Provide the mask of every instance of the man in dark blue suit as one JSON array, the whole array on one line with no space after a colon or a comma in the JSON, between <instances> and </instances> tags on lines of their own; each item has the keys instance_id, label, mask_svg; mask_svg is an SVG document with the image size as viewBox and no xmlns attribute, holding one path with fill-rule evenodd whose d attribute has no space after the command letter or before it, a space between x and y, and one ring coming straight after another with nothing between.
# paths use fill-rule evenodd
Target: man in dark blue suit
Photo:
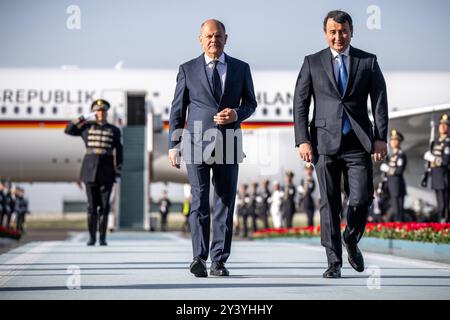
<instances>
[{"instance_id":1,"label":"man in dark blue suit","mask_svg":"<svg viewBox=\"0 0 450 320\"><path fill-rule=\"evenodd\" d=\"M295 144L299 149L301 159L315 164L321 196L320 212L321 228L321 243L326 249L328 261L328 268L322 276L326 278L337 278L341 276L342 258L342 245L340 227L340 217L342 209L341 190L341 176L343 176L345 191L349 200L347 216L347 224L343 237L351 266L360 273L365 269L363 257L357 245L364 232L369 208L373 198L373 183L371 153L377 162L386 156L387 148L388 109L386 85L375 55L363 51L350 46L353 31L352 18L344 11L330 11L324 20L324 32L329 48L305 57L304 63L299 74L295 90L294 104ZM367 101L370 95L374 126L369 119ZM314 108L312 120L308 125L311 97L314 97Z\"/></svg>"},{"instance_id":2,"label":"man in dark blue suit","mask_svg":"<svg viewBox=\"0 0 450 320\"><path fill-rule=\"evenodd\" d=\"M227 36L224 24L214 19L205 21L202 25L199 38L204 54L180 66L169 121L169 161L172 166L180 168L180 155L185 161L191 188L192 199L190 218L194 259L190 266L190 271L197 277L207 277L206 261L210 252L212 261L210 275L228 276L229 272L224 265L230 254L233 225L233 214L238 175L238 163L242 162L244 155L242 151L242 138L240 123L249 117L255 110L257 104L249 65L224 53ZM212 241L210 246L210 208L209 199L211 170L214 190L214 199L212 229Z\"/></svg>"}]
</instances>

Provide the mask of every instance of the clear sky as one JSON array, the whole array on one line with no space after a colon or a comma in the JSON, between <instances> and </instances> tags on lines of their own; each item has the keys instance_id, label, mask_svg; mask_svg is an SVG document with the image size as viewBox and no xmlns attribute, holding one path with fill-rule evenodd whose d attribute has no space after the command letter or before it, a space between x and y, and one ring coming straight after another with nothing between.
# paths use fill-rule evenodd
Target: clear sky
<instances>
[{"instance_id":1,"label":"clear sky","mask_svg":"<svg viewBox=\"0 0 450 320\"><path fill-rule=\"evenodd\" d=\"M174 68L201 53L197 37L200 23L208 18L217 18L225 23L229 37L226 52L250 63L253 69L274 69L297 70L301 65L304 55L318 51L326 46L323 35L322 26L323 17L330 10L339 8L350 13L354 20L355 34L351 44L364 50L377 54L383 70L450 70L450 37L447 31L450 1L446 0L317 0L313 1L295 0L227 0L223 1L185 0L38 0L0 0L0 67L59 67L63 65L76 65L82 68L111 68L122 59L124 68ZM66 11L70 5L77 5L80 10L80 29L67 29L67 20L74 16ZM380 29L369 30L366 22L375 18ZM379 17L367 12L369 5L376 5L379 9Z\"/></svg>"}]
</instances>

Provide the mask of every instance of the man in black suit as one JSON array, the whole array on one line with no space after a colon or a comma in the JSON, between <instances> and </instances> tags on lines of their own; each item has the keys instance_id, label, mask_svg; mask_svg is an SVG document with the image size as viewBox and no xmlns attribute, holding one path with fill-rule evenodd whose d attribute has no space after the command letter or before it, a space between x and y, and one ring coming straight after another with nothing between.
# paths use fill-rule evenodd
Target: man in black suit
<instances>
[{"instance_id":1,"label":"man in black suit","mask_svg":"<svg viewBox=\"0 0 450 320\"><path fill-rule=\"evenodd\" d=\"M194 258L189 270L197 277L207 277L206 261L210 253L212 262L210 270L210 275L221 276L228 276L230 271L224 266L230 254L233 226L233 215L238 175L238 164L243 161L242 138L240 124L254 112L257 105L249 64L224 54L227 36L224 24L213 18L202 23L199 39L204 52L199 57L180 65L174 97L172 104L169 122L169 161L172 166L179 168L180 164L179 159L180 151L185 161L191 189L192 198L190 220ZM209 196L211 172L214 190L214 203L212 223L212 241L210 247L210 211Z\"/></svg>"},{"instance_id":2,"label":"man in black suit","mask_svg":"<svg viewBox=\"0 0 450 320\"><path fill-rule=\"evenodd\" d=\"M342 245L340 227L340 217L342 206L340 188L342 175L349 202L346 228L343 234L344 243L348 253L350 263L354 269L361 272L365 269L363 257L357 245L364 232L369 208L373 198L373 184L371 154L372 152L376 161L381 161L387 154L387 145L388 111L386 85L375 55L363 51L350 46L353 29L351 16L342 11L330 11L324 19L324 31L329 47L312 55L306 56L297 80L294 99L295 144L299 149L301 159L308 162L313 162L316 168L321 197L321 243L326 248L328 268L323 275L326 279L341 277L342 257ZM308 119L311 97L314 97L313 117L308 131ZM370 94L374 127L368 117L367 100Z\"/></svg>"}]
</instances>

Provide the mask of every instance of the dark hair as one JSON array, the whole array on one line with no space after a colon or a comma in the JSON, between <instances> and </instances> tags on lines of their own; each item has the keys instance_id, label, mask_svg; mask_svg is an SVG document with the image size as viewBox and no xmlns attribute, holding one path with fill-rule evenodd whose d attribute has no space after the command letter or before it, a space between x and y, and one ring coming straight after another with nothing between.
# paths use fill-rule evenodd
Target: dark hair
<instances>
[{"instance_id":1,"label":"dark hair","mask_svg":"<svg viewBox=\"0 0 450 320\"><path fill-rule=\"evenodd\" d=\"M201 30L202 30L204 26L207 21L213 21L219 25L223 30L224 33L226 33L226 29L224 24L220 21L215 19L211 19L209 20L208 20L202 23L201 26Z\"/></svg>"},{"instance_id":2,"label":"dark hair","mask_svg":"<svg viewBox=\"0 0 450 320\"><path fill-rule=\"evenodd\" d=\"M335 10L328 12L328 13L324 19L323 26L325 32L326 30L326 26L328 19L331 19L338 23L342 24L346 22L348 22L350 29L350 31L353 31L353 27L352 20L351 16L346 12L339 10Z\"/></svg>"}]
</instances>

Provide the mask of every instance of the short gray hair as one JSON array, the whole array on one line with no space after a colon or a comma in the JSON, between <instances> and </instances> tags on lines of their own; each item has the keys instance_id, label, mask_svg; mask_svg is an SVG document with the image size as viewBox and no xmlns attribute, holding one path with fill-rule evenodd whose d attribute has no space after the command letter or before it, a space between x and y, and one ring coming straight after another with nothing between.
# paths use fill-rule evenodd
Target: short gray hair
<instances>
[{"instance_id":1,"label":"short gray hair","mask_svg":"<svg viewBox=\"0 0 450 320\"><path fill-rule=\"evenodd\" d=\"M206 22L210 21L214 21L216 23L223 29L224 33L226 33L226 29L224 24L220 21L216 19L210 19L205 21L201 24L201 28L200 30L202 31L204 26L206 23Z\"/></svg>"}]
</instances>

